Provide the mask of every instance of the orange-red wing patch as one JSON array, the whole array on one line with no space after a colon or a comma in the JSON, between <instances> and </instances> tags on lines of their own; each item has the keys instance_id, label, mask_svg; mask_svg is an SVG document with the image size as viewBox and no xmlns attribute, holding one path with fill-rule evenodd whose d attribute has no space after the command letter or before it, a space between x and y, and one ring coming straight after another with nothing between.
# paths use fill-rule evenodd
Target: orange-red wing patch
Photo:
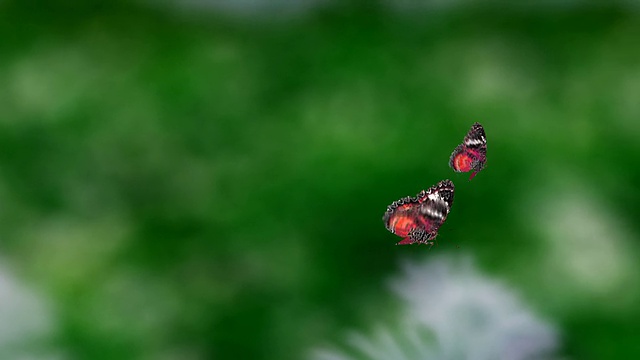
<instances>
[{"instance_id":1,"label":"orange-red wing patch","mask_svg":"<svg viewBox=\"0 0 640 360\"><path fill-rule=\"evenodd\" d=\"M397 235L401 237L406 237L411 229L415 228L416 226L415 218L405 213L400 212L391 216L389 220L389 228Z\"/></svg>"},{"instance_id":2,"label":"orange-red wing patch","mask_svg":"<svg viewBox=\"0 0 640 360\"><path fill-rule=\"evenodd\" d=\"M414 240L409 237L407 237L400 241L401 242L396 243L396 245L410 245L414 243Z\"/></svg>"},{"instance_id":3,"label":"orange-red wing patch","mask_svg":"<svg viewBox=\"0 0 640 360\"><path fill-rule=\"evenodd\" d=\"M467 172L472 170L472 164L474 160L473 158L464 152L463 152L454 156L453 163L454 170L458 171L459 172Z\"/></svg>"}]
</instances>

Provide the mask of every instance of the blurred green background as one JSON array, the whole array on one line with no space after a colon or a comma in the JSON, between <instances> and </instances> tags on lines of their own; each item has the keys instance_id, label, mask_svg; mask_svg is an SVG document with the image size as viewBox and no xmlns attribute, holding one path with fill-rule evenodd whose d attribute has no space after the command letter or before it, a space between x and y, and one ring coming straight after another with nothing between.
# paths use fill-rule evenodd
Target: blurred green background
<instances>
[{"instance_id":1,"label":"blurred green background","mask_svg":"<svg viewBox=\"0 0 640 360\"><path fill-rule=\"evenodd\" d=\"M460 1L422 7L405 2L350 2L287 12L278 7L252 12L172 3L88 2L61 1L45 3L3 0L0 9L0 276L31 295L44 316L24 304L14 287L0 287L0 300L16 302L14 316L0 311L0 358L113 359L299 359L322 343L339 341L345 330L391 320L399 307L384 284L402 259L425 259L438 253L472 253L485 273L507 283L562 331L561 357L577 359L640 359L640 145L640 18L637 3L581 2L510 6ZM456 198L448 221L441 227L438 248L393 246L399 239L386 231L380 218L390 202L426 188L447 177L456 183ZM475 179L450 171L447 158L475 120L484 124L488 140L488 166ZM15 333L29 313L35 320L14 338L1 335Z\"/></svg>"}]
</instances>

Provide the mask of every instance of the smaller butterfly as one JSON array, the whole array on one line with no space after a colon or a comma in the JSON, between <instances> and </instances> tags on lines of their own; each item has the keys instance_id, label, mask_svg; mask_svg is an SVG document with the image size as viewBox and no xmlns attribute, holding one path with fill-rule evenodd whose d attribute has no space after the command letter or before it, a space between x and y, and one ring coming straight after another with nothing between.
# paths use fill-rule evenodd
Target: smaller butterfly
<instances>
[{"instance_id":1,"label":"smaller butterfly","mask_svg":"<svg viewBox=\"0 0 640 360\"><path fill-rule=\"evenodd\" d=\"M466 172L473 171L469 179L470 180L479 172L484 168L486 161L486 138L484 129L481 124L475 122L464 138L463 143L457 146L451 155L449 165L455 172Z\"/></svg>"},{"instance_id":2,"label":"smaller butterfly","mask_svg":"<svg viewBox=\"0 0 640 360\"><path fill-rule=\"evenodd\" d=\"M433 241L438 234L438 230L445 221L452 205L454 196L454 185L449 179L441 181L427 190L423 190L414 197L405 197L392 203L387 208L386 212L383 217L383 221L387 230L394 234L404 238L395 245L405 245L419 243L434 245Z\"/></svg>"}]
</instances>

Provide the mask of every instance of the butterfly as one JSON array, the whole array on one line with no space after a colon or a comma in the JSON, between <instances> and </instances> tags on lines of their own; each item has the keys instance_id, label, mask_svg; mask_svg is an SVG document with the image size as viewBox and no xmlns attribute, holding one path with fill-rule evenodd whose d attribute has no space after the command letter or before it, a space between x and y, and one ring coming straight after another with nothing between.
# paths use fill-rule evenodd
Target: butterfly
<instances>
[{"instance_id":1,"label":"butterfly","mask_svg":"<svg viewBox=\"0 0 640 360\"><path fill-rule=\"evenodd\" d=\"M387 209L383 217L383 221L387 230L394 234L404 238L395 245L407 245L417 243L433 245L439 229L446 219L452 205L454 197L454 184L449 179L441 181L427 190L423 190L414 197L405 197L393 202Z\"/></svg>"},{"instance_id":2,"label":"butterfly","mask_svg":"<svg viewBox=\"0 0 640 360\"><path fill-rule=\"evenodd\" d=\"M464 138L463 143L456 147L450 157L449 166L456 172L466 172L473 171L469 179L470 180L479 172L484 168L486 161L486 138L484 129L480 123L474 123L469 131Z\"/></svg>"}]
</instances>

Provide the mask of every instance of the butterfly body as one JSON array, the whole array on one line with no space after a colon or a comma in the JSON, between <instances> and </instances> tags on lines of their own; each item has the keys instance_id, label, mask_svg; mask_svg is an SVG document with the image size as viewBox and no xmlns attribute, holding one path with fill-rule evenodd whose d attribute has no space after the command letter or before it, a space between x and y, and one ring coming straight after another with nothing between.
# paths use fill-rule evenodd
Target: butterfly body
<instances>
[{"instance_id":1,"label":"butterfly body","mask_svg":"<svg viewBox=\"0 0 640 360\"><path fill-rule=\"evenodd\" d=\"M451 154L449 164L452 169L457 172L468 172L473 171L469 180L470 180L479 172L483 169L486 163L486 137L484 129L481 124L475 122L465 137L462 144L458 145Z\"/></svg>"},{"instance_id":2,"label":"butterfly body","mask_svg":"<svg viewBox=\"0 0 640 360\"><path fill-rule=\"evenodd\" d=\"M389 205L383 217L383 220L388 231L404 239L396 244L403 245L418 243L433 245L433 240L438 235L438 230L446 219L453 202L454 190L454 184L449 180L444 180L426 190L423 190L414 197L406 197L396 201Z\"/></svg>"}]
</instances>

